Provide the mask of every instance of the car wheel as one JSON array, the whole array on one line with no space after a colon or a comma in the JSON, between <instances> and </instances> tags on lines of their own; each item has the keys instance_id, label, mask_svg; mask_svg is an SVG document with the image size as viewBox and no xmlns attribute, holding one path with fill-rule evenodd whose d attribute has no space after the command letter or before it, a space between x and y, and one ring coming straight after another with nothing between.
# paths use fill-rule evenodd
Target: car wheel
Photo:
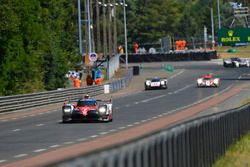
<instances>
[{"instance_id":1,"label":"car wheel","mask_svg":"<svg viewBox=\"0 0 250 167\"><path fill-rule=\"evenodd\" d=\"M68 123L68 121L66 120L62 120L62 123Z\"/></svg>"}]
</instances>

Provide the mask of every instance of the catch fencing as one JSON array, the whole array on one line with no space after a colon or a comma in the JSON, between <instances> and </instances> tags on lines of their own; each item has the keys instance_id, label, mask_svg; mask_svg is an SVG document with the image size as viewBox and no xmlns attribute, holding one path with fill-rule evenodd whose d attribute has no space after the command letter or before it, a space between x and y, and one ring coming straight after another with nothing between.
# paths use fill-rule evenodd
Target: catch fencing
<instances>
[{"instance_id":1,"label":"catch fencing","mask_svg":"<svg viewBox=\"0 0 250 167\"><path fill-rule=\"evenodd\" d=\"M123 78L105 83L101 85L96 85L79 88L74 88L58 90L44 92L28 94L11 96L6 96L0 97L0 113L5 112L20 110L34 107L43 106L50 104L58 103L63 102L67 100L76 100L83 96L84 94L88 94L91 96L96 96L104 94L104 85L109 85L110 91L111 93L123 88L127 86L132 78L133 77L133 73L132 69L129 69L127 74L128 75Z\"/></svg>"},{"instance_id":2,"label":"catch fencing","mask_svg":"<svg viewBox=\"0 0 250 167\"><path fill-rule=\"evenodd\" d=\"M127 143L122 145L118 145L85 155L61 162L49 165L49 166L62 167L69 167L73 166L82 167L210 167L219 157L223 155L229 146L237 141L250 130L250 104L243 106L243 107L207 116L182 123L178 125L174 125L155 133Z\"/></svg>"}]
</instances>

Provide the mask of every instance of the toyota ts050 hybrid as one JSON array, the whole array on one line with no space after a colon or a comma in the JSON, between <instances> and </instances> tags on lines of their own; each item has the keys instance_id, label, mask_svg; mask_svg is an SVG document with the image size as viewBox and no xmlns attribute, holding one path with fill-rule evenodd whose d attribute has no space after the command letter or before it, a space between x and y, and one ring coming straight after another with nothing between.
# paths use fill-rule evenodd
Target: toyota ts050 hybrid
<instances>
[{"instance_id":1,"label":"toyota ts050 hybrid","mask_svg":"<svg viewBox=\"0 0 250 167\"><path fill-rule=\"evenodd\" d=\"M168 81L167 78L153 77L155 78L147 79L146 80L144 84L145 86L145 90L154 89L167 89L168 86L167 85Z\"/></svg>"},{"instance_id":2,"label":"toyota ts050 hybrid","mask_svg":"<svg viewBox=\"0 0 250 167\"><path fill-rule=\"evenodd\" d=\"M90 120L97 121L101 121L108 122L113 120L112 104L112 100L111 99L106 101L104 100L98 100L94 98L92 98L87 95L83 97L85 98L81 98L76 102L78 103L69 103L65 102L62 108L62 119L63 123L69 122L72 121L86 121Z\"/></svg>"},{"instance_id":3,"label":"toyota ts050 hybrid","mask_svg":"<svg viewBox=\"0 0 250 167\"><path fill-rule=\"evenodd\" d=\"M220 82L220 78L216 77L213 77L212 74L206 74L205 76L198 78L197 79L197 87L219 87Z\"/></svg>"}]
</instances>

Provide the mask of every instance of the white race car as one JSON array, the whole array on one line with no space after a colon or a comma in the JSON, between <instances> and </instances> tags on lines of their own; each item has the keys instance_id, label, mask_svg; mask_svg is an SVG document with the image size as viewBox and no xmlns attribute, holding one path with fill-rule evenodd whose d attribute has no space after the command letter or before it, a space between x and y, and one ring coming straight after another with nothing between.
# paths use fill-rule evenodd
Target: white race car
<instances>
[{"instance_id":1,"label":"white race car","mask_svg":"<svg viewBox=\"0 0 250 167\"><path fill-rule=\"evenodd\" d=\"M146 80L144 84L145 86L145 90L154 89L166 89L168 88L167 84L168 82L167 78L153 77L155 78L147 79Z\"/></svg>"},{"instance_id":2,"label":"white race car","mask_svg":"<svg viewBox=\"0 0 250 167\"><path fill-rule=\"evenodd\" d=\"M202 77L198 78L197 79L197 85L198 89L200 87L219 87L220 82L220 78L216 77L214 77L210 74L208 74Z\"/></svg>"},{"instance_id":3,"label":"white race car","mask_svg":"<svg viewBox=\"0 0 250 167\"><path fill-rule=\"evenodd\" d=\"M233 57L235 58L223 59L223 66L226 67L250 67L250 63L249 60L245 59L240 59L242 58Z\"/></svg>"}]
</instances>

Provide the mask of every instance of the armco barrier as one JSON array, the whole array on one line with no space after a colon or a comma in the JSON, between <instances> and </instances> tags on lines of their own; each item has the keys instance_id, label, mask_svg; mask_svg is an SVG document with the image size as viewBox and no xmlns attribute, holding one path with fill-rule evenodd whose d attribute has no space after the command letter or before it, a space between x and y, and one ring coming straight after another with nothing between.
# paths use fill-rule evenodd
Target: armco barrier
<instances>
[{"instance_id":1,"label":"armco barrier","mask_svg":"<svg viewBox=\"0 0 250 167\"><path fill-rule=\"evenodd\" d=\"M100 151L93 152L87 155L83 155L79 157L50 165L48 166L63 167L69 167L73 166L82 167L210 167L220 156L224 154L227 148L238 140L250 130L250 104L243 106L243 107L204 117L185 122L181 124L166 128L149 136L145 136L139 139L130 142L126 144L114 146Z\"/></svg>"},{"instance_id":2,"label":"armco barrier","mask_svg":"<svg viewBox=\"0 0 250 167\"><path fill-rule=\"evenodd\" d=\"M170 61L193 61L206 60L217 59L217 52L215 51L204 51L200 52L196 51L185 51L181 52L165 53L147 54L129 54L128 57L128 61L129 63L146 62L153 62ZM121 59L125 59L125 55L121 55ZM123 63L122 61L121 63Z\"/></svg>"},{"instance_id":3,"label":"armco barrier","mask_svg":"<svg viewBox=\"0 0 250 167\"><path fill-rule=\"evenodd\" d=\"M88 94L91 96L95 96L99 95L104 94L104 85L108 84L110 87L110 92L114 92L127 86L133 75L132 73L132 69L129 69L126 77L116 80L100 85L89 86L75 89L75 88L66 89L62 90L57 90L38 93L20 95L12 96L6 96L0 97L0 113L2 112L6 112L18 110L35 107L42 106L50 104L62 102L68 100L76 100L83 96L84 94Z\"/></svg>"}]
</instances>

